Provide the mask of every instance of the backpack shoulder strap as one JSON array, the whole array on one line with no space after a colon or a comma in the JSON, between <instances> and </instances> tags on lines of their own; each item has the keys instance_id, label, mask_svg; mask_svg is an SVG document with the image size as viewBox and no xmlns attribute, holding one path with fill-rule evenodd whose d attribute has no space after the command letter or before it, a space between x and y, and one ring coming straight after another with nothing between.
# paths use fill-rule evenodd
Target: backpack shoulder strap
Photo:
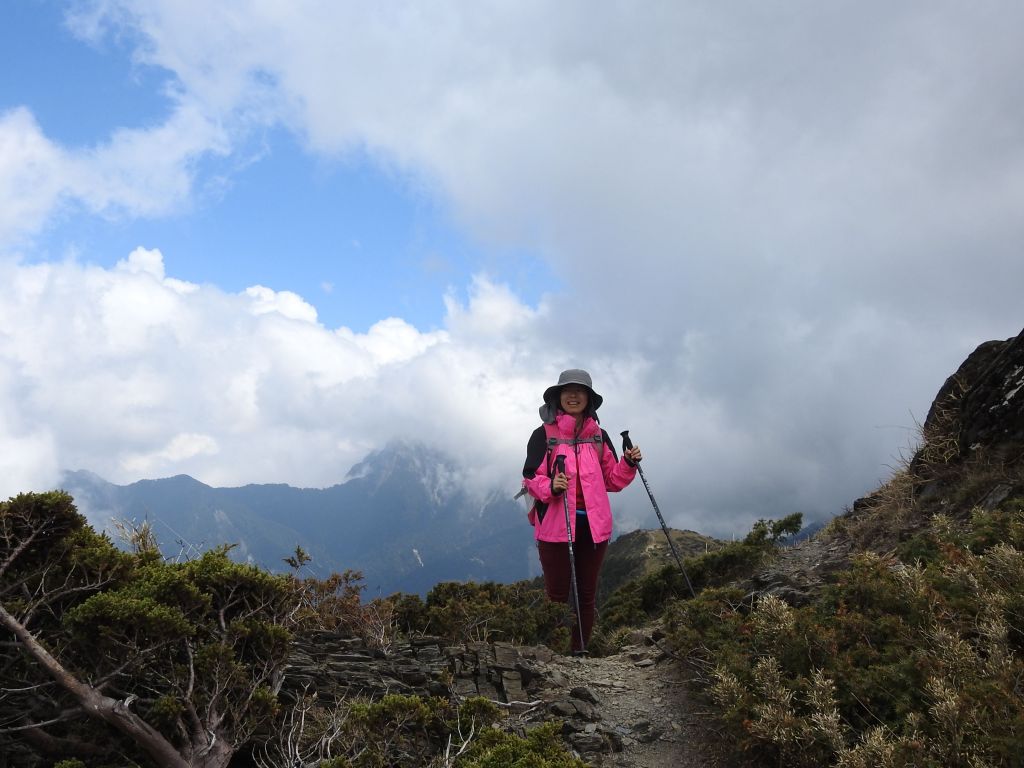
<instances>
[{"instance_id":1,"label":"backpack shoulder strap","mask_svg":"<svg viewBox=\"0 0 1024 768\"><path fill-rule=\"evenodd\" d=\"M546 432L543 426L534 430L529 439L527 447L527 453L526 460L523 467L523 478L532 479L535 475L537 469L545 458L547 450Z\"/></svg>"},{"instance_id":2,"label":"backpack shoulder strap","mask_svg":"<svg viewBox=\"0 0 1024 768\"><path fill-rule=\"evenodd\" d=\"M601 434L603 438L604 445L608 447L611 451L614 458L617 463L618 459L618 456L613 443L610 437L606 431L602 427Z\"/></svg>"},{"instance_id":3,"label":"backpack shoulder strap","mask_svg":"<svg viewBox=\"0 0 1024 768\"><path fill-rule=\"evenodd\" d=\"M548 476L552 477L552 457L555 446L558 444L568 442L558 437L558 429L555 423L545 423L542 425L546 439L545 443L546 447L546 467Z\"/></svg>"}]
</instances>

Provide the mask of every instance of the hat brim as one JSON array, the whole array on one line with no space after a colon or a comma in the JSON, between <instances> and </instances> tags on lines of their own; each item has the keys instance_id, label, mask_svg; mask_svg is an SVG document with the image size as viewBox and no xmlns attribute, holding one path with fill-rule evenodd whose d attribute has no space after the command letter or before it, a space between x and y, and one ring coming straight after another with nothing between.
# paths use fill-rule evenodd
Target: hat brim
<instances>
[{"instance_id":1,"label":"hat brim","mask_svg":"<svg viewBox=\"0 0 1024 768\"><path fill-rule=\"evenodd\" d=\"M543 396L544 402L557 406L559 405L559 399L560 391L563 387L576 382L568 382L565 384L551 386L546 389ZM603 397L588 386L582 384L578 385L587 388L588 394L588 404L594 412L599 408L603 402Z\"/></svg>"}]
</instances>

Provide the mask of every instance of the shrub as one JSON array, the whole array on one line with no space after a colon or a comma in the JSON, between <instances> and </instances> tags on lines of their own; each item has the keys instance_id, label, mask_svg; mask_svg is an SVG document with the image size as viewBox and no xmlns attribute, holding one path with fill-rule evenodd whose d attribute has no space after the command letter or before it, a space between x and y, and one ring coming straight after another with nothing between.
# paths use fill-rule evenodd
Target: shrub
<instances>
[{"instance_id":1,"label":"shrub","mask_svg":"<svg viewBox=\"0 0 1024 768\"><path fill-rule=\"evenodd\" d=\"M696 600L675 603L665 618L671 643L692 657L739 749L755 765L835 766L902 765L932 766L1017 765L1024 750L1024 705L1019 690L1024 671L1020 640L1024 626L1024 556L1019 537L1024 506L1016 500L996 510L977 511L963 524L938 516L910 549L918 556L909 564L896 556L860 555L812 604L795 609L768 595L747 602L734 590L707 590Z\"/></svg>"},{"instance_id":2,"label":"shrub","mask_svg":"<svg viewBox=\"0 0 1024 768\"><path fill-rule=\"evenodd\" d=\"M699 590L724 586L738 579L749 577L773 555L781 539L800 531L802 516L797 513L778 521L758 520L743 540L726 544L716 550L685 559L683 565L694 589ZM665 566L616 590L602 607L599 624L594 636L606 641L619 629L626 627L638 627L661 615L672 600L692 598L689 588L678 567L674 564Z\"/></svg>"},{"instance_id":3,"label":"shrub","mask_svg":"<svg viewBox=\"0 0 1024 768\"><path fill-rule=\"evenodd\" d=\"M565 748L559 736L560 723L547 723L531 731L523 738L493 728L485 730L457 764L461 768L585 768L586 764L571 755Z\"/></svg>"},{"instance_id":4,"label":"shrub","mask_svg":"<svg viewBox=\"0 0 1024 768\"><path fill-rule=\"evenodd\" d=\"M429 592L422 610L406 599L399 601L406 608L402 618L412 624L416 621L423 622L413 629L442 636L454 642L473 640L493 641L497 640L528 644L554 644L561 636L560 628L566 624L568 613L566 606L549 602L544 592L524 582L510 584L445 582L437 585Z\"/></svg>"}]
</instances>

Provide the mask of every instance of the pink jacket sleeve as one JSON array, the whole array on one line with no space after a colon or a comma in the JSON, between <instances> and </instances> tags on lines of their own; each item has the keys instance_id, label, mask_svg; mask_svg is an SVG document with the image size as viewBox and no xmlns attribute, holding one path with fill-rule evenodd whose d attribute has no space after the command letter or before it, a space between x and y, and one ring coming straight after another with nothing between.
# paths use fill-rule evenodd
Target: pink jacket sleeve
<instances>
[{"instance_id":1,"label":"pink jacket sleeve","mask_svg":"<svg viewBox=\"0 0 1024 768\"><path fill-rule=\"evenodd\" d=\"M610 492L620 491L629 485L637 475L637 467L629 465L624 456L616 461L613 451L608 445L604 450L601 457L602 471L605 481L606 490Z\"/></svg>"},{"instance_id":2,"label":"pink jacket sleeve","mask_svg":"<svg viewBox=\"0 0 1024 768\"><path fill-rule=\"evenodd\" d=\"M532 497L545 504L550 503L554 497L551 491L551 479L547 473L546 461L542 461L538 467L533 478L523 480L523 486Z\"/></svg>"}]
</instances>

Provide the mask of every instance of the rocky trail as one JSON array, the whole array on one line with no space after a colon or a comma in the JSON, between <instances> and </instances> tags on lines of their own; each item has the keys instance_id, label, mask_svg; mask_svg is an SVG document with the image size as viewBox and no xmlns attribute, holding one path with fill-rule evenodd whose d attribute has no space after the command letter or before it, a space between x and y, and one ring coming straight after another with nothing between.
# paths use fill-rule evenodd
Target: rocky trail
<instances>
[{"instance_id":1,"label":"rocky trail","mask_svg":"<svg viewBox=\"0 0 1024 768\"><path fill-rule=\"evenodd\" d=\"M718 760L712 721L688 692L685 682L686 666L660 650L649 632L637 632L635 644L607 657L574 657L560 655L543 646L521 646L503 642L473 642L447 646L439 638L423 637L382 654L367 648L361 641L325 633L305 640L295 651L288 681L299 690L316 693L322 701L337 701L356 695L376 698L387 693L451 696L462 699L481 695L506 709L510 716L504 726L522 735L536 725L554 720L561 721L564 741L587 764L596 768L718 768L726 764Z\"/></svg>"},{"instance_id":2,"label":"rocky trail","mask_svg":"<svg viewBox=\"0 0 1024 768\"><path fill-rule=\"evenodd\" d=\"M682 665L654 648L636 645L610 657L575 658L559 656L544 664L551 692L558 692L548 706L548 714L563 716L568 741L588 764L602 768L711 768L721 765L713 755L714 749L708 734L708 722L686 689Z\"/></svg>"}]
</instances>

